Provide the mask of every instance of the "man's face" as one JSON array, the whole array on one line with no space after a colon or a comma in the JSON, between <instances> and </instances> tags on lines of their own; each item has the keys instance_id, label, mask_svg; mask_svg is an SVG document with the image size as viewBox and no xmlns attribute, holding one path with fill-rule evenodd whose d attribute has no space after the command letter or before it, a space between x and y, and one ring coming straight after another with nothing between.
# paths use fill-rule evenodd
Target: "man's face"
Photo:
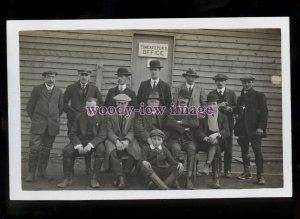
<instances>
[{"instance_id":1,"label":"man's face","mask_svg":"<svg viewBox=\"0 0 300 219\"><path fill-rule=\"evenodd\" d=\"M154 136L150 138L152 139L151 140L154 147L158 147L162 144L163 140L160 136Z\"/></svg>"},{"instance_id":2,"label":"man's face","mask_svg":"<svg viewBox=\"0 0 300 219\"><path fill-rule=\"evenodd\" d=\"M44 77L44 81L47 85L51 87L51 86L55 85L56 77L56 75L54 74L46 74Z\"/></svg>"},{"instance_id":3,"label":"man's face","mask_svg":"<svg viewBox=\"0 0 300 219\"><path fill-rule=\"evenodd\" d=\"M124 75L118 75L118 84L121 85L125 85L126 84L129 77Z\"/></svg>"},{"instance_id":4,"label":"man's face","mask_svg":"<svg viewBox=\"0 0 300 219\"><path fill-rule=\"evenodd\" d=\"M159 78L160 71L160 68L150 68L151 77L154 81L155 80Z\"/></svg>"},{"instance_id":5,"label":"man's face","mask_svg":"<svg viewBox=\"0 0 300 219\"><path fill-rule=\"evenodd\" d=\"M94 116L95 115L95 111L91 110L88 110L87 108L91 108L90 109L97 106L97 105L96 101L87 101L86 103L86 109L88 114L88 116Z\"/></svg>"},{"instance_id":6,"label":"man's face","mask_svg":"<svg viewBox=\"0 0 300 219\"><path fill-rule=\"evenodd\" d=\"M188 105L189 99L188 98L180 97L179 97L178 101L178 105L184 107Z\"/></svg>"},{"instance_id":7,"label":"man's face","mask_svg":"<svg viewBox=\"0 0 300 219\"><path fill-rule=\"evenodd\" d=\"M159 106L160 101L156 99L148 99L147 101L147 105L150 106Z\"/></svg>"},{"instance_id":8,"label":"man's face","mask_svg":"<svg viewBox=\"0 0 300 219\"><path fill-rule=\"evenodd\" d=\"M215 80L215 83L218 89L221 89L225 87L226 85L226 80Z\"/></svg>"},{"instance_id":9,"label":"man's face","mask_svg":"<svg viewBox=\"0 0 300 219\"><path fill-rule=\"evenodd\" d=\"M209 102L206 104L210 107L212 107L213 111L216 112L218 111L218 103L216 102Z\"/></svg>"},{"instance_id":10,"label":"man's face","mask_svg":"<svg viewBox=\"0 0 300 219\"><path fill-rule=\"evenodd\" d=\"M128 101L116 101L116 106L121 108L124 109L128 106Z\"/></svg>"},{"instance_id":11,"label":"man's face","mask_svg":"<svg viewBox=\"0 0 300 219\"><path fill-rule=\"evenodd\" d=\"M196 79L196 77L188 75L186 76L185 77L187 84L192 85Z\"/></svg>"},{"instance_id":12,"label":"man's face","mask_svg":"<svg viewBox=\"0 0 300 219\"><path fill-rule=\"evenodd\" d=\"M90 74L86 73L80 73L79 75L79 79L82 84L85 84L89 82L90 78Z\"/></svg>"},{"instance_id":13,"label":"man's face","mask_svg":"<svg viewBox=\"0 0 300 219\"><path fill-rule=\"evenodd\" d=\"M248 91L249 90L253 87L253 81L251 80L244 80L243 82L242 80L242 85L244 89L244 90Z\"/></svg>"}]
</instances>

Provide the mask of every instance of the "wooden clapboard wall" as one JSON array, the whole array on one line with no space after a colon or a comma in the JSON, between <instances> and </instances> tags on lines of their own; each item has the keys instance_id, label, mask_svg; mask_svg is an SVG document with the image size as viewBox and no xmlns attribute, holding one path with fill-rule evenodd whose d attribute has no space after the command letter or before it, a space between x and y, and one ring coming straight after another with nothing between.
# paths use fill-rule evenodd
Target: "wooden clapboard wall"
<instances>
[{"instance_id":1,"label":"wooden clapboard wall","mask_svg":"<svg viewBox=\"0 0 300 219\"><path fill-rule=\"evenodd\" d=\"M281 56L280 29L246 29L242 30L154 30L133 31L127 30L115 31L34 31L20 32L20 61L21 93L22 135L22 152L26 155L28 151L29 132L30 122L25 110L26 104L33 86L41 83L41 72L51 69L58 71L57 85L64 91L66 86L77 80L77 68L85 66L93 69L92 82L95 82L96 73L102 81L98 84L104 99L109 88L115 86L116 79L114 75L118 67L131 67L132 42L135 34L163 35L174 36L172 89L184 80L181 75L187 68L194 68L201 77L196 81L208 92L215 88L214 82L211 78L218 73L225 73L229 78L227 86L235 91L238 97L240 95L241 85L239 79L244 73L255 75L255 89L266 94L269 110L268 137L263 142L263 153L266 158L282 158L282 126L281 85L273 85L270 78L274 75L281 76ZM52 153L61 155L61 148L68 143L66 123L66 117L64 113L61 120L61 133L57 137ZM234 138L234 156L240 156L240 150Z\"/></svg>"}]
</instances>

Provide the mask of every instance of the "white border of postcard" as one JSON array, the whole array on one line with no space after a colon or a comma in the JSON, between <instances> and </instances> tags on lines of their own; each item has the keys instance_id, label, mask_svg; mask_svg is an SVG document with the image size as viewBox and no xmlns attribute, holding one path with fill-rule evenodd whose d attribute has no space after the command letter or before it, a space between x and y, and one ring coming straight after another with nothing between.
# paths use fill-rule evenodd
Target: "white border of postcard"
<instances>
[{"instance_id":1,"label":"white border of postcard","mask_svg":"<svg viewBox=\"0 0 300 219\"><path fill-rule=\"evenodd\" d=\"M197 19L139 19L93 20L47 20L25 21L7 21L7 42L8 76L8 101L9 123L9 165L10 199L15 200L86 200L155 199L185 199L208 198L238 198L261 197L291 197L292 193L291 124L290 74L289 18L285 17L264 17L262 18L219 18ZM241 189L224 189L216 190L212 189L198 190L178 190L156 191L139 190L105 191L98 190L58 191L23 191L21 179L21 132L20 103L19 31L40 30L72 30L76 29L87 30L110 30L133 29L242 29L245 28L281 28L282 62L282 110L283 139L283 188Z\"/></svg>"}]
</instances>

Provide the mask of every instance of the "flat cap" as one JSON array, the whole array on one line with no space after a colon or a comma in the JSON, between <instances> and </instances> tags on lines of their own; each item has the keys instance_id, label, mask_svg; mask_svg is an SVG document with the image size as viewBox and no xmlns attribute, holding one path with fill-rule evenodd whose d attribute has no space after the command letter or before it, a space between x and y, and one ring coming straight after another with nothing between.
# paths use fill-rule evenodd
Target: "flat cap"
<instances>
[{"instance_id":1,"label":"flat cap","mask_svg":"<svg viewBox=\"0 0 300 219\"><path fill-rule=\"evenodd\" d=\"M253 81L256 79L252 76L250 75L246 75L242 77L239 79L242 81Z\"/></svg>"},{"instance_id":2,"label":"flat cap","mask_svg":"<svg viewBox=\"0 0 300 219\"><path fill-rule=\"evenodd\" d=\"M214 80L228 80L228 77L226 75L222 74L218 74L214 76L213 79Z\"/></svg>"},{"instance_id":3,"label":"flat cap","mask_svg":"<svg viewBox=\"0 0 300 219\"><path fill-rule=\"evenodd\" d=\"M161 99L158 92L156 91L151 91L149 95L146 99L147 100L152 99L161 100Z\"/></svg>"},{"instance_id":4,"label":"flat cap","mask_svg":"<svg viewBox=\"0 0 300 219\"><path fill-rule=\"evenodd\" d=\"M164 132L159 129L155 129L150 132L150 137L157 136L158 136L164 139L165 137L165 136Z\"/></svg>"},{"instance_id":5,"label":"flat cap","mask_svg":"<svg viewBox=\"0 0 300 219\"><path fill-rule=\"evenodd\" d=\"M92 70L88 68L81 68L79 69L78 70L78 74L83 74L84 73L91 74L92 72Z\"/></svg>"},{"instance_id":6,"label":"flat cap","mask_svg":"<svg viewBox=\"0 0 300 219\"><path fill-rule=\"evenodd\" d=\"M207 96L207 103L212 102L219 102L220 100L217 94L211 93L210 92Z\"/></svg>"},{"instance_id":7,"label":"flat cap","mask_svg":"<svg viewBox=\"0 0 300 219\"><path fill-rule=\"evenodd\" d=\"M115 96L112 98L116 101L127 101L127 102L131 101L131 99L128 95L124 94L119 94Z\"/></svg>"},{"instance_id":8,"label":"flat cap","mask_svg":"<svg viewBox=\"0 0 300 219\"><path fill-rule=\"evenodd\" d=\"M42 77L43 76L50 74L53 74L57 75L59 74L55 71L46 71L42 73Z\"/></svg>"},{"instance_id":9,"label":"flat cap","mask_svg":"<svg viewBox=\"0 0 300 219\"><path fill-rule=\"evenodd\" d=\"M189 91L185 89L181 89L178 94L178 98L190 99L190 92Z\"/></svg>"}]
</instances>

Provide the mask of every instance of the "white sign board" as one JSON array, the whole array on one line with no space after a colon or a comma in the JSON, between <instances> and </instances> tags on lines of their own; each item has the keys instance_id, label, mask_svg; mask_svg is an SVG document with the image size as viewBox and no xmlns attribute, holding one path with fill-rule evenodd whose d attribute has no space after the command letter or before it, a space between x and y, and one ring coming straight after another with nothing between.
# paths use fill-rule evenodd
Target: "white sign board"
<instances>
[{"instance_id":1,"label":"white sign board","mask_svg":"<svg viewBox=\"0 0 300 219\"><path fill-rule=\"evenodd\" d=\"M139 44L139 48L138 55L144 57L149 57L164 58L168 58L168 44L162 44L152 43L148 43L140 42Z\"/></svg>"}]
</instances>

